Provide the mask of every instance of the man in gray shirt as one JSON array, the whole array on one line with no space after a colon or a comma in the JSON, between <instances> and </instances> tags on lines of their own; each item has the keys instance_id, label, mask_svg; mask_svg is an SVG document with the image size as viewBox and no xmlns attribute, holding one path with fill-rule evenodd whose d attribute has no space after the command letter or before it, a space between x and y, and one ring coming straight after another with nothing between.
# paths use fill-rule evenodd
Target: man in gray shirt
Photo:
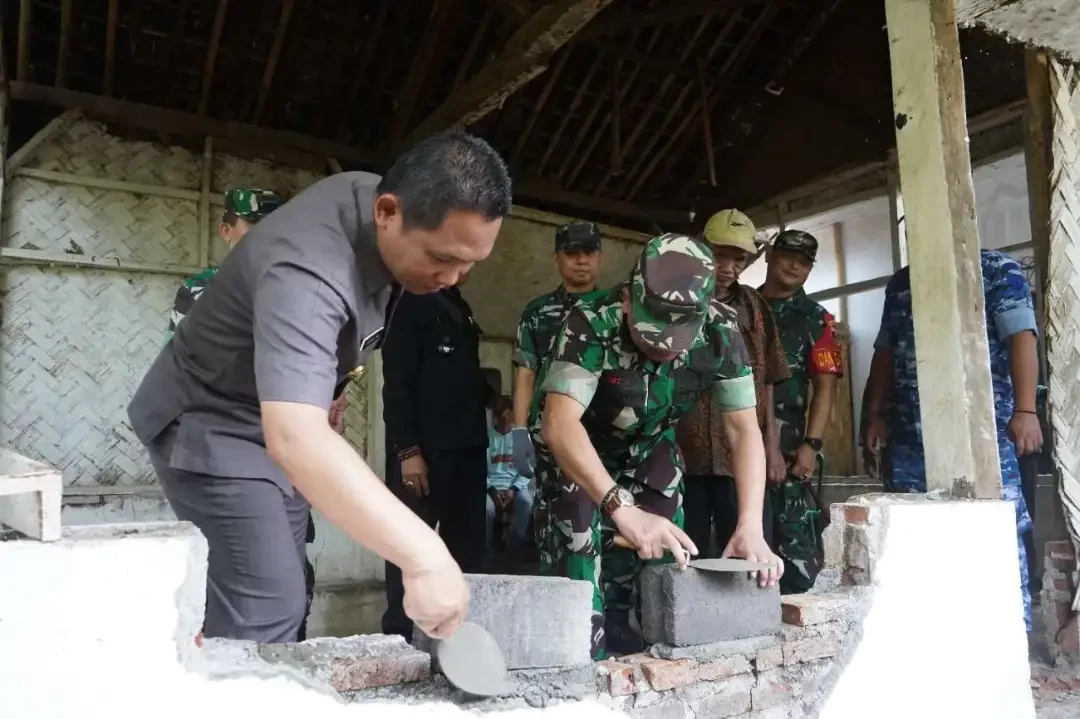
<instances>
[{"instance_id":1,"label":"man in gray shirt","mask_svg":"<svg viewBox=\"0 0 1080 719\"><path fill-rule=\"evenodd\" d=\"M380 344L400 288L419 294L453 286L464 271L488 256L512 200L508 170L496 152L480 139L451 131L426 139L399 157L383 177L361 172L341 173L315 183L257 225L227 256L214 280L147 372L128 409L134 431L147 448L164 493L179 519L194 522L208 539L209 557L205 635L268 642L294 642L306 611L303 565L305 532L311 503L349 535L403 570L406 614L430 636L452 636L467 611L469 593L460 570L435 532L396 498L329 423L328 412L337 390Z\"/></svg>"}]
</instances>

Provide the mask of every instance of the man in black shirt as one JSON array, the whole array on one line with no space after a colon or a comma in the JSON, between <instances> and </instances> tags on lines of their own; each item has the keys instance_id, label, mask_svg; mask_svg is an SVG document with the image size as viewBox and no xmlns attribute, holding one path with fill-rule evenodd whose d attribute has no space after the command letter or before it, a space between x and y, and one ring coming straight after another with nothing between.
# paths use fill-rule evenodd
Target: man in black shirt
<instances>
[{"instance_id":1,"label":"man in black shirt","mask_svg":"<svg viewBox=\"0 0 1080 719\"><path fill-rule=\"evenodd\" d=\"M389 488L431 527L439 525L439 532L450 553L466 574L483 571L486 523L487 423L485 409L494 394L479 365L480 330L459 290L459 285L428 295L401 294L383 350L384 389L383 394L387 446L387 477ZM400 570L388 561L386 565L387 609L382 621L383 633L401 635L411 642L413 626L402 608L403 592Z\"/></svg>"}]
</instances>

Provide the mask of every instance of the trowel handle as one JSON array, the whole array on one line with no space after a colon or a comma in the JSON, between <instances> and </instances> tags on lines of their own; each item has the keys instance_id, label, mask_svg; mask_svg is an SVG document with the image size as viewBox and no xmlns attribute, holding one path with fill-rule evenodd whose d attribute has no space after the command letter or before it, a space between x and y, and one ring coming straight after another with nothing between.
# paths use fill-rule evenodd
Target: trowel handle
<instances>
[{"instance_id":1,"label":"trowel handle","mask_svg":"<svg viewBox=\"0 0 1080 719\"><path fill-rule=\"evenodd\" d=\"M638 549L631 542L620 534L616 534L614 538L614 546L624 549L633 550Z\"/></svg>"}]
</instances>

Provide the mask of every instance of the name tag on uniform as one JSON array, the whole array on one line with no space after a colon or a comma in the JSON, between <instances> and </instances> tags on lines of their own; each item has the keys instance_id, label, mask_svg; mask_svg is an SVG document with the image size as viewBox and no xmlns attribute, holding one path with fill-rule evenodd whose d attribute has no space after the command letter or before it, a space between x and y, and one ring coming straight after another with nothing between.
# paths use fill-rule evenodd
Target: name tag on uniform
<instances>
[{"instance_id":1,"label":"name tag on uniform","mask_svg":"<svg viewBox=\"0 0 1080 719\"><path fill-rule=\"evenodd\" d=\"M373 350L377 349L381 346L384 334L385 327L380 327L362 339L359 348L361 354L368 350Z\"/></svg>"}]
</instances>

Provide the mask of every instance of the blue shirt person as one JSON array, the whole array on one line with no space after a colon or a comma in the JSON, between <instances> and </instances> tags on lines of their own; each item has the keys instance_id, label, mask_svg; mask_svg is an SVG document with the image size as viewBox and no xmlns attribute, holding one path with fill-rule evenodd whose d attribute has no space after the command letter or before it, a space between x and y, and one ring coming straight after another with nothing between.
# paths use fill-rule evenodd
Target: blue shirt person
<instances>
[{"instance_id":1,"label":"blue shirt person","mask_svg":"<svg viewBox=\"0 0 1080 719\"><path fill-rule=\"evenodd\" d=\"M1025 619L1029 632L1031 628L1031 605L1025 547L1021 536L1031 528L1031 519L1021 491L1021 478L1017 456L1038 450L1043 439L1036 411L1036 390L1038 378L1037 328L1032 291L1019 263L999 251L980 251L996 427L1002 478L1002 499L1014 502L1018 537L1018 551ZM866 387L864 444L870 460L880 461L880 472L887 490L895 492L926 492L926 474L916 368L916 356L909 268L904 267L892 277L887 286L880 330L875 343L875 353ZM883 444L887 451L878 454L878 444Z\"/></svg>"},{"instance_id":2,"label":"blue shirt person","mask_svg":"<svg viewBox=\"0 0 1080 719\"><path fill-rule=\"evenodd\" d=\"M506 539L508 552L515 553L524 542L532 514L533 496L530 479L521 474L516 467L513 457L513 405L510 397L500 396L494 400L492 408L492 425L489 429L488 464L487 532L489 552L491 551L491 539L497 514L508 515L510 520Z\"/></svg>"}]
</instances>

